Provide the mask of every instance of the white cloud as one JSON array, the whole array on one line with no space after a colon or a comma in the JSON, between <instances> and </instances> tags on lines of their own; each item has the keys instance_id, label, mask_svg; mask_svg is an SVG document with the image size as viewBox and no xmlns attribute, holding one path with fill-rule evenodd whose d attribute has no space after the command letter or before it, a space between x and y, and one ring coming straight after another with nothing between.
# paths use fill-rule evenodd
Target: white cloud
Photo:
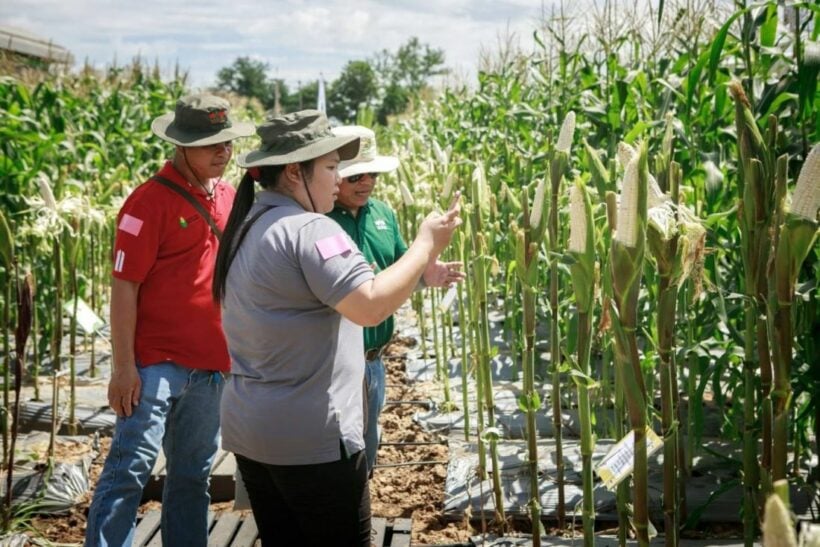
<instances>
[{"instance_id":1,"label":"white cloud","mask_svg":"<svg viewBox=\"0 0 820 547\"><path fill-rule=\"evenodd\" d=\"M431 47L444 49L448 66L474 74L481 46L493 48L499 34L507 28L529 40L535 18L542 12L540 0L290 0L265 1L261 0L199 0L123 2L114 0L4 0L0 4L0 25L8 24L27 29L69 49L79 64L86 58L99 67L108 64L116 57L121 64L139 54L151 63L158 58L161 67L172 66L177 62L190 69L193 85L204 86L212 83L218 69L231 63L237 56L251 56L267 62L273 72L293 83L317 78L320 72L330 81L337 76L347 61L367 58L384 48L393 51L414 35Z\"/></svg>"}]
</instances>

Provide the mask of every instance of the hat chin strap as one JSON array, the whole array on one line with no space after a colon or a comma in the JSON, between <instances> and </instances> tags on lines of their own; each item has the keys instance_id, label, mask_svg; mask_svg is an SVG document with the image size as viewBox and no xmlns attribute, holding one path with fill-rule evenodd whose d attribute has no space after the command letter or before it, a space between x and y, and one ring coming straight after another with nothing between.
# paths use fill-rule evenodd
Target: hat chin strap
<instances>
[{"instance_id":1,"label":"hat chin strap","mask_svg":"<svg viewBox=\"0 0 820 547\"><path fill-rule=\"evenodd\" d=\"M318 211L312 198L312 195L309 189L308 184L304 177L301 173L301 168L300 170L300 177L301 177L304 184L305 188L307 194L312 207L312 212L314 212L318 213Z\"/></svg>"},{"instance_id":2,"label":"hat chin strap","mask_svg":"<svg viewBox=\"0 0 820 547\"><path fill-rule=\"evenodd\" d=\"M209 190L205 184L203 184L198 175L189 162L187 158L186 147L181 147L182 151L183 159L188 169L195 178L197 183L208 196L209 198L213 198L213 188Z\"/></svg>"}]
</instances>

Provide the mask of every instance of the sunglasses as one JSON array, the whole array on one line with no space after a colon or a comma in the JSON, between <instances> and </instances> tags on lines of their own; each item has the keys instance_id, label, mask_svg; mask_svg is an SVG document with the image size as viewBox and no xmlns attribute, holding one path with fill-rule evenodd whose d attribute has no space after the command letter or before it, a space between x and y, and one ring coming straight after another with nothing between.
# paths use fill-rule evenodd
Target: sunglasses
<instances>
[{"instance_id":1,"label":"sunglasses","mask_svg":"<svg viewBox=\"0 0 820 547\"><path fill-rule=\"evenodd\" d=\"M351 184L357 183L361 180L366 176L368 176L375 182L379 174L380 173L360 173L362 174L357 174L346 178L346 181Z\"/></svg>"}]
</instances>

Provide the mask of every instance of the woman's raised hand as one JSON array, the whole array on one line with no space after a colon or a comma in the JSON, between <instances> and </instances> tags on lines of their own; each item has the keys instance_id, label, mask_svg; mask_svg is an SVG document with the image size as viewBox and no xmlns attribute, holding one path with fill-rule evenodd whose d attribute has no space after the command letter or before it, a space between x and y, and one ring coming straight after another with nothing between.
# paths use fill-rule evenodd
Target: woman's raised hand
<instances>
[{"instance_id":1,"label":"woman's raised hand","mask_svg":"<svg viewBox=\"0 0 820 547\"><path fill-rule=\"evenodd\" d=\"M428 238L433 246L433 254L437 257L449 243L455 230L462 222L460 215L460 193L456 193L449 209L443 214L433 212L428 215L422 223L419 230L418 237Z\"/></svg>"}]
</instances>

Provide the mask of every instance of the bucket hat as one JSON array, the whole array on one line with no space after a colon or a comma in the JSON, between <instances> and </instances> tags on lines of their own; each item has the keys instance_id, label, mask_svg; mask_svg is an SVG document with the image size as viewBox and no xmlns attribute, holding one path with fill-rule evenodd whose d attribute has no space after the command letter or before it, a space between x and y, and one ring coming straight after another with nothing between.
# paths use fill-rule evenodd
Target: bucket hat
<instances>
[{"instance_id":1,"label":"bucket hat","mask_svg":"<svg viewBox=\"0 0 820 547\"><path fill-rule=\"evenodd\" d=\"M281 116L268 119L258 127L256 131L262 141L259 149L240 155L236 161L240 167L246 168L270 165L282 165L307 161L337 150L342 161L355 157L359 148L359 137L354 135L336 136L331 130L329 122L324 114L316 110L303 110Z\"/></svg>"},{"instance_id":2,"label":"bucket hat","mask_svg":"<svg viewBox=\"0 0 820 547\"><path fill-rule=\"evenodd\" d=\"M370 129L362 126L354 125L352 126L342 126L332 129L333 133L339 136L357 136L360 140L358 154L353 158L347 161L342 161L339 165L340 177L345 178L364 173L380 173L393 171L400 165L397 157L379 155L377 150L375 133Z\"/></svg>"},{"instance_id":3,"label":"bucket hat","mask_svg":"<svg viewBox=\"0 0 820 547\"><path fill-rule=\"evenodd\" d=\"M205 146L233 140L237 138L253 135L253 124L245 122L233 122L229 116L230 105L225 99L207 94L197 94L183 97L178 100L174 111L158 117L152 122L151 129L153 133L165 141L185 147Z\"/></svg>"}]
</instances>

